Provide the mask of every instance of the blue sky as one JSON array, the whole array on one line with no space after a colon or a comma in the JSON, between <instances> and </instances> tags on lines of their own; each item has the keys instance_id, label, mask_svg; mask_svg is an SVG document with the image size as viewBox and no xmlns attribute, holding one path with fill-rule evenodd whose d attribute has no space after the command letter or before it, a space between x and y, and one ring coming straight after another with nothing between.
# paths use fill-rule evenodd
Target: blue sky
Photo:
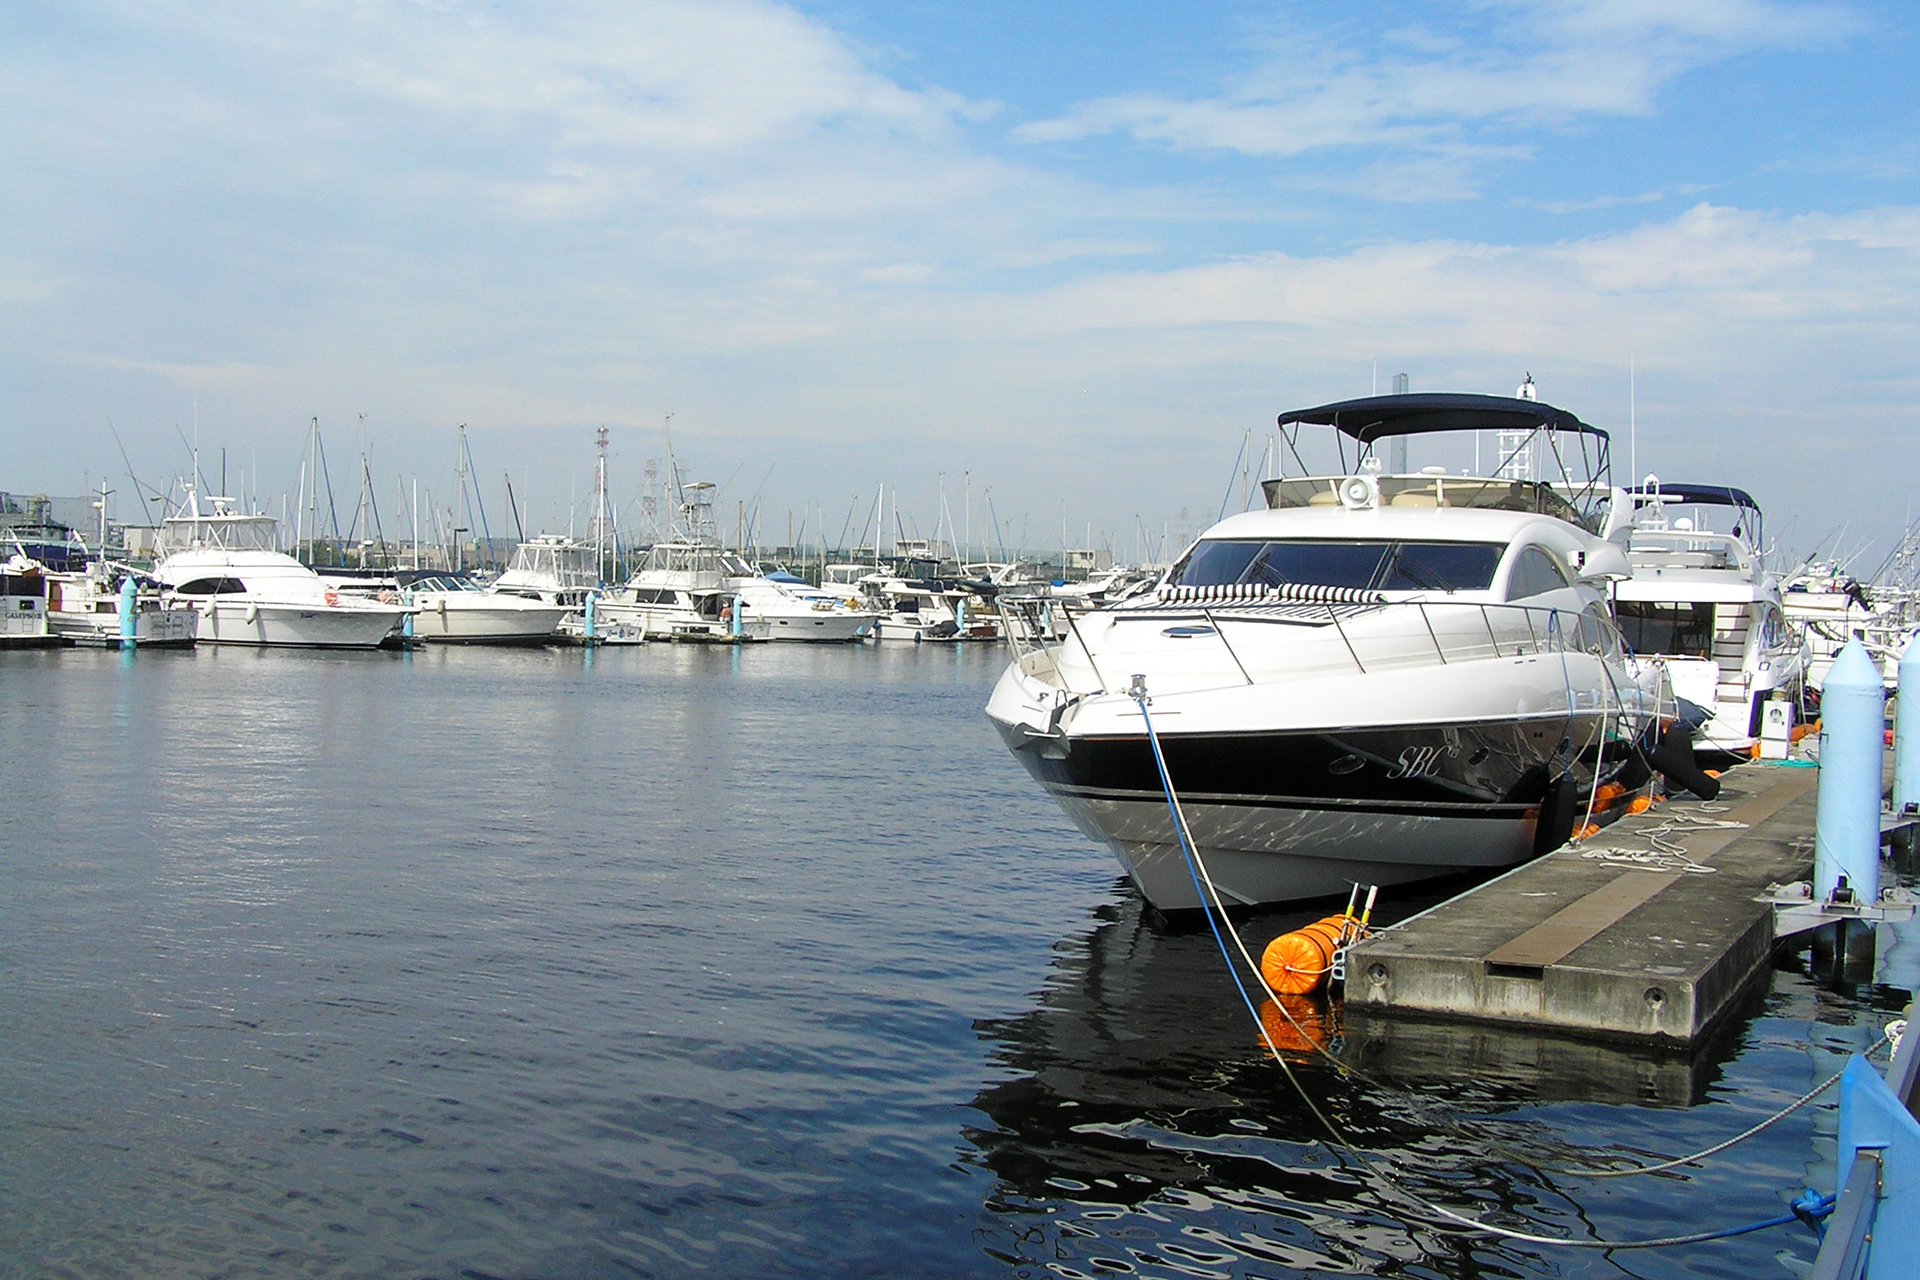
<instances>
[{"instance_id":1,"label":"blue sky","mask_svg":"<svg viewBox=\"0 0 1920 1280\"><path fill-rule=\"evenodd\" d=\"M147 479L185 469L181 430L257 469L263 497L293 489L306 421L318 415L335 457L350 457L364 429L376 475L450 491L454 424L468 422L482 471L511 471L537 523L559 522L590 471L592 428L613 428L616 494L632 495L669 412L682 458L744 499L758 491L768 532L813 503L835 512L884 481L924 532L963 473L1038 544L1091 524L1129 553L1131 531L1212 516L1242 442L1284 409L1360 393L1404 370L1418 389L1507 392L1529 371L1549 399L1625 438L1629 352L1637 367L1640 470L1749 487L1770 509L1772 531L1802 548L1839 525L1884 547L1908 517L1920 396L1920 47L1908 5L1786 0L1501 0L1440 4L1050 4L715 0L692 3L27 3L0 12L0 488L67 492L122 471L109 420Z\"/></svg>"}]
</instances>

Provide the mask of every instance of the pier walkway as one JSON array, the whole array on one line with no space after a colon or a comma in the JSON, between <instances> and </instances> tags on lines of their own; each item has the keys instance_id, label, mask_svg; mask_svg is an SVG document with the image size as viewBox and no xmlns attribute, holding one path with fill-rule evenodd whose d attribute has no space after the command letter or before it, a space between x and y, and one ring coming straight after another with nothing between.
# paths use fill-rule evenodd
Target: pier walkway
<instances>
[{"instance_id":1,"label":"pier walkway","mask_svg":"<svg viewBox=\"0 0 1920 1280\"><path fill-rule=\"evenodd\" d=\"M1386 1013L1473 1019L1690 1044L1701 1036L1769 958L1774 936L1773 908L1762 899L1770 886L1807 878L1811 864L1818 769L1757 762L1729 770L1714 804L1681 797L1615 823L1596 836L1540 858L1356 945L1347 957L1347 1006Z\"/></svg>"}]
</instances>

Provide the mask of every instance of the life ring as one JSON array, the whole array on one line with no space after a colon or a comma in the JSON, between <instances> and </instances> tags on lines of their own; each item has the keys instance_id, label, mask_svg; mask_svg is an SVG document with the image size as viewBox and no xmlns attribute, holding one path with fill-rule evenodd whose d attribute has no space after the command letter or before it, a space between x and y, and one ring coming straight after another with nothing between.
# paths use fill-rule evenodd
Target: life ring
<instances>
[{"instance_id":1,"label":"life ring","mask_svg":"<svg viewBox=\"0 0 1920 1280\"><path fill-rule=\"evenodd\" d=\"M339 597L338 593L332 590L327 590L324 595L325 604L330 607L337 607L339 604Z\"/></svg>"}]
</instances>

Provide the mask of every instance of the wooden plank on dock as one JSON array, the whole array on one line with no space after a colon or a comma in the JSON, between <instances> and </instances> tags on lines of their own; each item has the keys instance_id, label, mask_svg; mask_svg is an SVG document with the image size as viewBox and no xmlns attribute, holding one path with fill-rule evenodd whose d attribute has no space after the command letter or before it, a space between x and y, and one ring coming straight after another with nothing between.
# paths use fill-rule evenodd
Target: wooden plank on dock
<instances>
[{"instance_id":1,"label":"wooden plank on dock","mask_svg":"<svg viewBox=\"0 0 1920 1280\"><path fill-rule=\"evenodd\" d=\"M1539 969L1554 964L1680 878L1679 872L1627 871L1483 957L1483 962L1490 966Z\"/></svg>"},{"instance_id":2,"label":"wooden plank on dock","mask_svg":"<svg viewBox=\"0 0 1920 1280\"><path fill-rule=\"evenodd\" d=\"M1372 1012L1457 1017L1635 1037L1691 1041L1699 1037L1767 959L1773 942L1771 907L1759 899L1771 885L1805 877L1810 859L1816 770L1753 763L1728 772L1717 804L1679 800L1615 824L1596 838L1528 864L1358 945L1348 957L1347 1002Z\"/></svg>"}]
</instances>

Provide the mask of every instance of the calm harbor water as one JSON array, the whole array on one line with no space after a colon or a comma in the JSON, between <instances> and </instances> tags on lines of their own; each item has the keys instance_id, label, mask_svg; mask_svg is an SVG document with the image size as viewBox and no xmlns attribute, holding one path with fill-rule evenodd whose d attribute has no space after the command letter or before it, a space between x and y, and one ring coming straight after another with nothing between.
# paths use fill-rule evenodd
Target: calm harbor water
<instances>
[{"instance_id":1,"label":"calm harbor water","mask_svg":"<svg viewBox=\"0 0 1920 1280\"><path fill-rule=\"evenodd\" d=\"M1006 757L979 710L1006 655L983 648L631 650L429 650L409 655L252 652L5 654L0 663L6 829L0 840L0 1276L1296 1276L1789 1276L1813 1245L1798 1226L1677 1252L1580 1253L1468 1238L1421 1221L1332 1147L1261 1048L1207 934L1155 929L1113 870ZM1293 1069L1355 1138L1426 1197L1538 1233L1628 1240L1769 1218L1809 1179L1831 1179L1832 1111L1811 1107L1700 1169L1608 1181L1559 1172L1620 1149L1677 1154L1721 1140L1785 1103L1878 1033L1898 992L1836 993L1784 968L1715 1046L1694 1060L1437 1028L1345 1028L1377 1085L1304 1058ZM1901 940L1882 975L1911 985L1912 946ZM1303 916L1246 921L1254 947Z\"/></svg>"}]
</instances>

